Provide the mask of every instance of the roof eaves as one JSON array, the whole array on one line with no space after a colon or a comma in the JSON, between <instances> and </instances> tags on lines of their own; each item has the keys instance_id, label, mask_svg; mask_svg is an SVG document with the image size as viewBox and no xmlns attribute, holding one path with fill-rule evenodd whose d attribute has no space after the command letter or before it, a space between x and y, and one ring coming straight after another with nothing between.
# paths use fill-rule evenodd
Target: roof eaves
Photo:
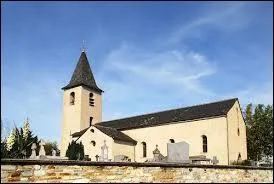
<instances>
[{"instance_id":1,"label":"roof eaves","mask_svg":"<svg viewBox=\"0 0 274 184\"><path fill-rule=\"evenodd\" d=\"M128 142L132 143L136 145L137 143L138 142L127 135L120 131L115 128L111 127L108 127L100 125L94 125L94 127L95 127L99 130L106 135L110 137L115 141L115 140L120 141ZM129 140L121 139L121 138L109 135L103 130L104 128L107 129L113 129L113 130L121 133L122 134L123 134L128 137Z\"/></svg>"},{"instance_id":2,"label":"roof eaves","mask_svg":"<svg viewBox=\"0 0 274 184\"><path fill-rule=\"evenodd\" d=\"M62 88L60 89L65 90L70 89L75 87L82 86L83 86L89 89L94 90L100 93L101 94L103 92L105 92L99 88L94 87L81 83L73 85L71 85L69 84Z\"/></svg>"},{"instance_id":3,"label":"roof eaves","mask_svg":"<svg viewBox=\"0 0 274 184\"><path fill-rule=\"evenodd\" d=\"M90 127L87 128L82 130L78 132L73 133L71 136L74 137L78 137L77 141L82 135L86 134L85 133ZM74 135L75 133L76 135L77 136ZM78 136L78 134L79 134L79 135Z\"/></svg>"}]
</instances>

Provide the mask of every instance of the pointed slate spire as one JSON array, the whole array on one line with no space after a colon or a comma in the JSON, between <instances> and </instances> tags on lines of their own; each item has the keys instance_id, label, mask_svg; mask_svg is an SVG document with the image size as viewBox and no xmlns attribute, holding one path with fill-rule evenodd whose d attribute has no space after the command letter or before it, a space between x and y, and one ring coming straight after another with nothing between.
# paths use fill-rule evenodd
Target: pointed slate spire
<instances>
[{"instance_id":1,"label":"pointed slate spire","mask_svg":"<svg viewBox=\"0 0 274 184\"><path fill-rule=\"evenodd\" d=\"M95 81L94 77L89 64L85 51L82 51L82 52L77 65L75 69L69 84L62 88L64 90L79 86L84 86L94 90L100 93L103 92L97 85Z\"/></svg>"}]
</instances>

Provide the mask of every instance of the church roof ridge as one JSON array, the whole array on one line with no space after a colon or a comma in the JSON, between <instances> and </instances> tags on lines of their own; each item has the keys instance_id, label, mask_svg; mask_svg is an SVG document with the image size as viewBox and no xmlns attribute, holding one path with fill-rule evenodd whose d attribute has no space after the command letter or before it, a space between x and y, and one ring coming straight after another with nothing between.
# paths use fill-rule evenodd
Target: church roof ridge
<instances>
[{"instance_id":1,"label":"church roof ridge","mask_svg":"<svg viewBox=\"0 0 274 184\"><path fill-rule=\"evenodd\" d=\"M115 140L120 141L130 142L136 145L137 141L133 139L127 135L120 131L114 128L110 127L102 126L103 125L94 124L96 125L92 125L101 131L102 132L111 137Z\"/></svg>"},{"instance_id":2,"label":"church roof ridge","mask_svg":"<svg viewBox=\"0 0 274 184\"><path fill-rule=\"evenodd\" d=\"M147 115L152 115L157 113L161 113L170 111L174 111L182 109L190 108L198 106L208 105L212 104L219 103L227 101L235 100L235 101L239 99L237 98L232 98L230 99L226 99L212 102L208 103L207 102L200 104L192 105L190 106L180 107L172 109L163 110L159 111L151 112L143 114L135 115L121 118L110 120L100 122L100 123L111 122L109 121L123 120L125 119L137 117ZM101 125L99 126L103 126L105 125Z\"/></svg>"},{"instance_id":3,"label":"church roof ridge","mask_svg":"<svg viewBox=\"0 0 274 184\"><path fill-rule=\"evenodd\" d=\"M188 106L180 108L172 109L145 114L128 117L117 119L100 122L99 125L104 126L115 128L118 130L122 130L138 128L154 126L165 124L168 122L174 122L191 120L196 119L213 117L223 115L225 115L235 102L238 101L238 98L230 98L232 99L227 99L219 101L215 101L213 102L200 104L198 105Z\"/></svg>"},{"instance_id":4,"label":"church roof ridge","mask_svg":"<svg viewBox=\"0 0 274 184\"><path fill-rule=\"evenodd\" d=\"M129 142L135 144L136 146L137 141L133 139L127 135L122 132L117 130L117 129L110 127L103 126L95 124L94 123L93 127L97 128L97 129L105 134L110 137L117 141ZM70 135L74 138L77 137L77 140L85 134L90 127L89 127L78 132L74 132L73 134Z\"/></svg>"},{"instance_id":5,"label":"church roof ridge","mask_svg":"<svg viewBox=\"0 0 274 184\"><path fill-rule=\"evenodd\" d=\"M82 51L82 52L79 59L77 64L70 81L69 84L62 88L64 90L79 86L84 86L88 88L92 89L100 93L104 91L102 90L98 87L94 78L94 76L87 58L85 51Z\"/></svg>"}]
</instances>

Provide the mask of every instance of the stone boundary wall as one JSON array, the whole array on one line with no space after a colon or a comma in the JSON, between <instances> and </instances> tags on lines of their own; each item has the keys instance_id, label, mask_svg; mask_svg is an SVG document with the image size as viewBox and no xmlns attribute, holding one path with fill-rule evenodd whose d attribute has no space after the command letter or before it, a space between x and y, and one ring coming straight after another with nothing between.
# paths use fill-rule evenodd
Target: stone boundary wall
<instances>
[{"instance_id":1,"label":"stone boundary wall","mask_svg":"<svg viewBox=\"0 0 274 184\"><path fill-rule=\"evenodd\" d=\"M59 182L91 182L95 183L106 182L130 182L134 183L141 182L162 182L169 183L188 182L203 183L207 182L222 183L256 182L260 183L273 182L273 168L258 167L240 166L208 165L178 164L179 163L147 163L125 162L101 162L79 161L43 160L33 160L11 159L1 159L1 183L8 182L48 182L52 183Z\"/></svg>"}]
</instances>

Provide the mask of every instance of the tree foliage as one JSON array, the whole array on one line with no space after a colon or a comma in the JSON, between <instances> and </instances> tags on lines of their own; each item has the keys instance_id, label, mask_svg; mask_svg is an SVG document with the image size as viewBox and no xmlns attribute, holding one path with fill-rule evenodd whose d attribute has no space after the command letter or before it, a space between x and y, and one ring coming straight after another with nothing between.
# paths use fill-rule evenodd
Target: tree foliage
<instances>
[{"instance_id":1,"label":"tree foliage","mask_svg":"<svg viewBox=\"0 0 274 184\"><path fill-rule=\"evenodd\" d=\"M265 106L261 104L258 104L254 109L252 104L248 104L244 112L244 118L246 123L247 131L247 147L248 159L256 161L258 161L265 157L273 156L273 110L272 105L269 105Z\"/></svg>"},{"instance_id":2,"label":"tree foliage","mask_svg":"<svg viewBox=\"0 0 274 184\"><path fill-rule=\"evenodd\" d=\"M56 156L59 156L60 154L60 150L58 149L57 142L55 141L53 142L46 142L44 146L45 151L46 155L52 155L52 151L53 149L56 150Z\"/></svg>"},{"instance_id":3,"label":"tree foliage","mask_svg":"<svg viewBox=\"0 0 274 184\"><path fill-rule=\"evenodd\" d=\"M56 152L56 156L60 156L60 150L58 148L57 143L56 141L52 142L48 141L49 142L45 142L44 148L45 150L45 154L51 156L52 154L53 148ZM37 156L39 153L40 147L39 143L37 146L36 152Z\"/></svg>"},{"instance_id":4,"label":"tree foliage","mask_svg":"<svg viewBox=\"0 0 274 184\"><path fill-rule=\"evenodd\" d=\"M75 142L77 141L71 141L73 142L69 143L68 148L66 152L66 157L70 158L68 159L71 160L83 160L84 156L84 147L82 143L83 142L77 143Z\"/></svg>"},{"instance_id":5,"label":"tree foliage","mask_svg":"<svg viewBox=\"0 0 274 184\"><path fill-rule=\"evenodd\" d=\"M19 128L15 127L11 132L6 140L2 141L1 142L1 158L26 158L30 156L31 154L31 149L32 143L38 143L38 139L36 135L35 137L30 129L30 126L28 120L24 123L23 128Z\"/></svg>"},{"instance_id":6,"label":"tree foliage","mask_svg":"<svg viewBox=\"0 0 274 184\"><path fill-rule=\"evenodd\" d=\"M6 140L4 140L2 141L1 139L1 158L7 158L8 157L8 153L7 148Z\"/></svg>"}]
</instances>

